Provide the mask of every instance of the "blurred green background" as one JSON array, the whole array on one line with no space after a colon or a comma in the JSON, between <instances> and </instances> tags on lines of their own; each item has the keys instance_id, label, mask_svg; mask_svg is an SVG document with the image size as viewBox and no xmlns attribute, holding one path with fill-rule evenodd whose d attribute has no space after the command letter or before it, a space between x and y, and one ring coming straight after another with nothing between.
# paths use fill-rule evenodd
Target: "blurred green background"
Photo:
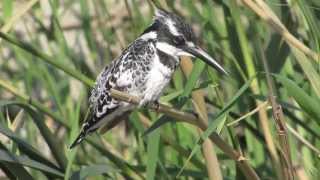
<instances>
[{"instance_id":1,"label":"blurred green background","mask_svg":"<svg viewBox=\"0 0 320 180\"><path fill-rule=\"evenodd\" d=\"M173 120L157 128L146 135L142 135L154 121L162 120L161 115L144 108L138 109L130 115L129 119L103 135L97 133L92 135L76 149L69 151L68 146L78 133L87 110L89 93L94 80L104 66L108 64L151 23L153 14L151 1L135 0L76 0L1 0L0 5L0 124L0 179L8 179L244 179L243 175L235 161L214 145L207 149L198 150L201 132L195 126L184 123L177 123ZM281 161L282 157L291 157L295 179L320 179L320 69L319 58L313 58L297 47L289 47L284 38L284 34L277 33L272 23L261 19L255 12L243 3L250 0L184 0L170 1L154 1L159 6L183 16L193 27L202 46L230 72L230 76L224 76L199 61L195 61L191 74L187 78L179 67L160 101L187 112L195 111L193 92L201 89L208 114L210 131L220 135L222 139L234 149L240 152L261 179L282 179L286 168ZM266 0L266 4L296 39L302 42L316 53L320 51L320 0ZM273 115L283 115L280 119L286 128L288 151L284 150L279 131L279 123ZM272 106L268 101L269 96L274 94L278 106ZM272 89L266 77L271 79ZM271 73L265 73L268 66ZM209 153L218 159L208 157ZM213 168L211 162L217 163ZM210 173L216 174L215 178Z\"/></svg>"}]
</instances>

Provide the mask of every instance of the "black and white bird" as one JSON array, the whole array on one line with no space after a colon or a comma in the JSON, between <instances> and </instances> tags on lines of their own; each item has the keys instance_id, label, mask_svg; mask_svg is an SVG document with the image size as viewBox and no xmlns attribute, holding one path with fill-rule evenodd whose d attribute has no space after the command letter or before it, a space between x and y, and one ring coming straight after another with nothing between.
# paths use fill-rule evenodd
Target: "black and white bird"
<instances>
[{"instance_id":1,"label":"black and white bird","mask_svg":"<svg viewBox=\"0 0 320 180\"><path fill-rule=\"evenodd\" d=\"M80 133L76 140L71 144L70 148L72 148L84 140L86 136L114 119L119 117L124 114L130 112L135 106L126 102L119 101L111 97L110 92L111 88L116 89L141 98L139 106L143 106L147 104L157 102L163 91L170 81L172 76L180 61L180 56L186 56L197 57L225 74L226 72L218 63L197 45L194 33L190 25L184 22L182 18L172 13L162 10L156 8L154 18L152 24L131 44L127 47L117 59L113 60L109 66L105 67L96 80L96 84L91 93L89 101L90 105L89 115L83 125Z\"/></svg>"}]
</instances>

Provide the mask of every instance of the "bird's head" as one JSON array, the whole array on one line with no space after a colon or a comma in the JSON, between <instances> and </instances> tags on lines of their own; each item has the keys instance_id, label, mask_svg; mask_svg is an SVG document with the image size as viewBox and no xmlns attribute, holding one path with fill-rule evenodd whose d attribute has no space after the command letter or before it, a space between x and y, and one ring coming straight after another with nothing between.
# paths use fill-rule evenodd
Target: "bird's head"
<instances>
[{"instance_id":1,"label":"bird's head","mask_svg":"<svg viewBox=\"0 0 320 180\"><path fill-rule=\"evenodd\" d=\"M196 40L195 35L190 25L185 22L182 18L172 13L167 12L167 11L156 8L153 22L143 33L141 37L147 39L156 39L156 48L164 53L177 59L183 56L197 57L205 62L211 66L224 73L227 74L227 73L211 56L198 46Z\"/></svg>"}]
</instances>

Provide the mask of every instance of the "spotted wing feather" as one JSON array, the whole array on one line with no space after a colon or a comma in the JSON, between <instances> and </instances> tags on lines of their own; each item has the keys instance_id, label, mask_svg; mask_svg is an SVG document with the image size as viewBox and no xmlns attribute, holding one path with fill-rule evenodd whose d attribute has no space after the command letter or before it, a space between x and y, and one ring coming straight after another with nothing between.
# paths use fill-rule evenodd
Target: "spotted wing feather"
<instances>
[{"instance_id":1,"label":"spotted wing feather","mask_svg":"<svg viewBox=\"0 0 320 180\"><path fill-rule=\"evenodd\" d=\"M133 109L133 105L123 102L121 102L111 97L110 90L112 88L129 93L136 96L142 96L145 88L146 75L150 69L150 63L152 58L154 58L155 48L152 42L138 39L125 50L120 57L115 60L107 67L103 70L97 78L95 86L91 92L89 103L90 103L89 114L83 125L80 133L76 139L71 145L70 148L72 148L83 141L86 135L95 131L105 123Z\"/></svg>"}]
</instances>

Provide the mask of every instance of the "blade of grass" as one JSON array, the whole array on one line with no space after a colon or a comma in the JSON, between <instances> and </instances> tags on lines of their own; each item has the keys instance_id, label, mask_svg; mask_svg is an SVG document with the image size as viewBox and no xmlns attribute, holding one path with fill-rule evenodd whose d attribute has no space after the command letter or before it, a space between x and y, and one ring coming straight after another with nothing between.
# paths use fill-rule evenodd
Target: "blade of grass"
<instances>
[{"instance_id":1,"label":"blade of grass","mask_svg":"<svg viewBox=\"0 0 320 180\"><path fill-rule=\"evenodd\" d=\"M9 32L9 31L11 28L16 22L21 17L29 10L39 1L37 0L31 0L22 7L18 10L17 9L16 13L12 16L11 17L3 27L2 25L1 32L5 33ZM4 3L6 4L9 2ZM2 8L6 8L7 7L4 7ZM1 39L0 42L1 44ZM9 9L5 9L7 10Z\"/></svg>"},{"instance_id":2,"label":"blade of grass","mask_svg":"<svg viewBox=\"0 0 320 180\"><path fill-rule=\"evenodd\" d=\"M180 144L179 140L178 143L175 139L169 138L171 137L169 134L161 133L161 138L164 142L165 144L169 144L171 148L175 149L179 154L186 157L190 154L189 150L185 149L182 144ZM144 121L141 123L145 125L143 126L150 128L150 130L152 126L157 123L157 121L155 122L151 125L151 121L145 116L141 113L137 114L139 115L140 121ZM194 165L195 166L200 169L203 169L204 167L203 163L200 160L196 158L192 158L191 161ZM163 116L159 119L163 118L166 118L166 116ZM146 132L148 131L147 129ZM141 132L143 132L142 130Z\"/></svg>"},{"instance_id":3,"label":"blade of grass","mask_svg":"<svg viewBox=\"0 0 320 180\"><path fill-rule=\"evenodd\" d=\"M252 10L265 21L269 24L271 28L272 28L281 35L288 44L292 47L294 47L298 49L313 60L317 61L319 58L319 53L317 53L311 50L311 49L301 42L289 32L277 17L274 13L264 2L265 1L258 0L259 5L254 2L251 0L242 0L243 3Z\"/></svg>"},{"instance_id":4,"label":"blade of grass","mask_svg":"<svg viewBox=\"0 0 320 180\"><path fill-rule=\"evenodd\" d=\"M254 77L257 72L252 53L251 49L251 45L248 40L246 33L246 28L241 21L241 17L240 8L237 4L236 1L232 0L230 3L230 10L233 21L239 41L239 43L244 62L247 70L247 74L249 78ZM262 146L255 140L251 134L247 132L246 135L247 141L252 142L248 146L249 152L253 153L256 158L254 163L258 165L264 163L264 155ZM267 145L268 149L274 144L269 126L268 116L266 111L263 109L258 110L259 123L262 128L265 137L268 143L272 145ZM254 94L261 94L261 89L259 85L258 79L253 79L252 83L250 88ZM260 106L261 102L259 101L255 101L256 106ZM269 151L272 152L271 148Z\"/></svg>"},{"instance_id":5,"label":"blade of grass","mask_svg":"<svg viewBox=\"0 0 320 180\"><path fill-rule=\"evenodd\" d=\"M8 170L13 174L11 175L19 179L33 179L33 177L31 175L22 165L18 164L8 163L4 162L2 163L6 168L7 166ZM1 149L6 152L9 153L10 153L5 146L1 143L0 144L0 149Z\"/></svg>"},{"instance_id":6,"label":"blade of grass","mask_svg":"<svg viewBox=\"0 0 320 180\"><path fill-rule=\"evenodd\" d=\"M65 170L67 162L67 160L63 151L62 150L60 143L54 136L46 125L43 121L42 119L29 105L21 103L11 102L2 102L0 105L3 106L12 105L16 105L26 110L32 118L33 119L41 134L45 140L49 147L51 152L61 168L61 169Z\"/></svg>"},{"instance_id":7,"label":"blade of grass","mask_svg":"<svg viewBox=\"0 0 320 180\"><path fill-rule=\"evenodd\" d=\"M161 117L152 124L148 129L143 132L142 136L146 136L148 135L159 128L160 127L169 122L171 122L171 119L166 116L163 116Z\"/></svg>"},{"instance_id":8,"label":"blade of grass","mask_svg":"<svg viewBox=\"0 0 320 180\"><path fill-rule=\"evenodd\" d=\"M306 56L295 48L292 48L292 51L296 58L295 58L296 60L299 64L303 70L307 77L310 82L310 84L319 98L320 95L320 80L319 82L320 77L317 71L314 67L315 67L314 62L310 62Z\"/></svg>"},{"instance_id":9,"label":"blade of grass","mask_svg":"<svg viewBox=\"0 0 320 180\"><path fill-rule=\"evenodd\" d=\"M222 174L220 168L220 164L217 158L217 156L212 143L208 138L207 141L206 139L202 145L202 147L203 153L206 161L206 165L209 179L211 180L215 179L219 180L222 179ZM191 89L193 87L195 86L196 80L200 78L199 77L201 73L204 69L205 67L205 63L201 61L197 61L195 66L193 64L191 60L191 59L187 57L183 57L180 62L182 70L187 78L188 78L188 83L187 81L186 89ZM192 100L193 98L194 106L195 108L200 117L199 119L204 122L200 122L207 125L208 123L208 114L204 98L204 94L201 90L197 90L197 91L192 92ZM185 95L188 95L192 91L190 90L189 92L187 91L184 92ZM198 132L201 133L201 129L198 129ZM189 161L191 157L187 159ZM190 86L191 88L187 88Z\"/></svg>"},{"instance_id":10,"label":"blade of grass","mask_svg":"<svg viewBox=\"0 0 320 180\"><path fill-rule=\"evenodd\" d=\"M24 123L23 114L24 116L24 109L21 109L14 119L13 118L13 122L14 123L10 124L9 128L14 132L16 132L21 129Z\"/></svg>"},{"instance_id":11,"label":"blade of grass","mask_svg":"<svg viewBox=\"0 0 320 180\"><path fill-rule=\"evenodd\" d=\"M297 102L300 106L315 122L320 125L320 113L318 107L320 107L320 103L319 100L311 97L293 81L283 76L273 74L274 77L283 84L285 88L288 92Z\"/></svg>"},{"instance_id":12,"label":"blade of grass","mask_svg":"<svg viewBox=\"0 0 320 180\"><path fill-rule=\"evenodd\" d=\"M271 76L269 68L264 51L261 44L260 39L257 38L257 43L258 51L260 55L263 65L265 72L267 82L269 101L272 107L273 117L276 127L279 139L279 143L281 148L282 153L279 160L279 158L274 145L271 137L266 136L266 140L270 153L272 160L272 162L275 167L276 174L278 179L284 178L285 179L294 179L294 172L289 144L288 133L285 127L285 123L286 121L283 114L282 107L277 101L275 97L278 96L274 90L275 85ZM282 168L282 173L278 170ZM279 162L280 159L280 164Z\"/></svg>"},{"instance_id":13,"label":"blade of grass","mask_svg":"<svg viewBox=\"0 0 320 180\"><path fill-rule=\"evenodd\" d=\"M95 41L92 37L92 34L94 34L91 28L90 10L89 6L89 2L84 0L80 0L79 2L81 10L80 12L82 23L82 29L83 29L86 40L86 44L87 43L89 48L92 50L97 48L94 42ZM108 12L105 13L108 15Z\"/></svg>"},{"instance_id":14,"label":"blade of grass","mask_svg":"<svg viewBox=\"0 0 320 180\"><path fill-rule=\"evenodd\" d=\"M79 130L79 126L78 122L80 111L80 110L82 99L83 96L81 95L78 103L74 111L71 110L70 116L71 116L70 119L72 120L70 136L69 144L77 137ZM73 162L76 156L77 151L68 151L66 154L67 160L68 158L68 163L66 168L66 172L64 178L66 180L67 180L70 178ZM71 106L70 109L73 109ZM74 174L71 175L74 176ZM71 178L72 180L72 177Z\"/></svg>"},{"instance_id":15,"label":"blade of grass","mask_svg":"<svg viewBox=\"0 0 320 180\"><path fill-rule=\"evenodd\" d=\"M120 173L127 179L143 179L141 174L134 167L130 165L122 159L114 155L102 146L96 142L91 139L93 138L88 138L87 141L98 151L103 155L107 157L117 166L121 169L122 172Z\"/></svg>"},{"instance_id":16,"label":"blade of grass","mask_svg":"<svg viewBox=\"0 0 320 180\"><path fill-rule=\"evenodd\" d=\"M286 124L286 126L291 133L292 134L301 142L307 147L317 154L318 157L320 157L320 150L318 149L310 142L302 136L294 129L288 124Z\"/></svg>"},{"instance_id":17,"label":"blade of grass","mask_svg":"<svg viewBox=\"0 0 320 180\"><path fill-rule=\"evenodd\" d=\"M63 108L64 108L61 101L62 97L61 98L57 87L57 83L54 79L50 73L48 68L44 66L38 65L41 67L36 67L37 72L40 72L42 74L40 78L41 78L43 82L46 86L48 90L48 92L52 95L54 102L56 105L59 111L60 116L65 117Z\"/></svg>"},{"instance_id":18,"label":"blade of grass","mask_svg":"<svg viewBox=\"0 0 320 180\"><path fill-rule=\"evenodd\" d=\"M206 66L206 64L202 61L196 61L194 67L190 73L190 75L188 79L187 83L184 88L184 91L181 96L182 98L184 97L188 97L191 93L196 84L197 80L198 82L199 77L203 71Z\"/></svg>"},{"instance_id":19,"label":"blade of grass","mask_svg":"<svg viewBox=\"0 0 320 180\"><path fill-rule=\"evenodd\" d=\"M91 177L97 178L98 175L102 175L108 173L117 173L117 170L116 170L110 166L108 166L105 164L101 165L95 165L87 166L78 171L74 172L70 178L70 180L83 180L87 179Z\"/></svg>"},{"instance_id":20,"label":"blade of grass","mask_svg":"<svg viewBox=\"0 0 320 180\"><path fill-rule=\"evenodd\" d=\"M245 119L250 116L254 115L258 110L259 112L259 109L264 108L268 105L268 101L266 101L264 102L255 108L251 111L247 113L235 120L227 124L227 126L231 126L235 125L241 121L241 120Z\"/></svg>"},{"instance_id":21,"label":"blade of grass","mask_svg":"<svg viewBox=\"0 0 320 180\"><path fill-rule=\"evenodd\" d=\"M17 144L20 151L27 155L34 160L40 163L44 164L49 167L57 170L58 172L59 168L58 167L48 160L39 152L29 144L25 141L20 138L15 134L8 129L7 129L4 127L0 126L0 133L1 133L9 138Z\"/></svg>"},{"instance_id":22,"label":"blade of grass","mask_svg":"<svg viewBox=\"0 0 320 180\"><path fill-rule=\"evenodd\" d=\"M17 156L5 151L1 150L0 151L0 160L3 161L12 163L17 164L19 164L42 171L42 172L51 174L57 177L63 177L63 173L62 173L59 171L37 161L35 161L25 156Z\"/></svg>"},{"instance_id":23,"label":"blade of grass","mask_svg":"<svg viewBox=\"0 0 320 180\"><path fill-rule=\"evenodd\" d=\"M51 117L59 123L67 128L69 128L69 126L65 121L65 120L61 118L58 114L54 113L48 108L44 106L41 103L34 100L32 100L32 98L21 92L16 88L9 82L3 81L5 80L0 79L0 87L2 87L10 92L19 98L22 99L22 104L23 103L32 105L34 107L45 114L46 114ZM21 103L21 102L17 102L18 104Z\"/></svg>"},{"instance_id":24,"label":"blade of grass","mask_svg":"<svg viewBox=\"0 0 320 180\"><path fill-rule=\"evenodd\" d=\"M13 12L13 0L3 0L2 9L3 7L3 17L5 21L6 19L6 21L12 16Z\"/></svg>"},{"instance_id":25,"label":"blade of grass","mask_svg":"<svg viewBox=\"0 0 320 180\"><path fill-rule=\"evenodd\" d=\"M65 154L62 148L61 147L61 143L51 132L45 123L44 124L43 118L40 117L37 112L32 109L29 105L23 104L15 104L18 105L26 110L32 118L35 124L38 128L41 134L45 140L49 147L52 154L57 161L61 169L65 170L67 165L67 160L65 156Z\"/></svg>"},{"instance_id":26,"label":"blade of grass","mask_svg":"<svg viewBox=\"0 0 320 180\"><path fill-rule=\"evenodd\" d=\"M233 156L232 159L238 160L237 161L237 163L243 172L247 179L260 179L254 171L248 171L242 166L243 165L242 163L243 157L240 157L238 153L236 153L232 150L234 152L230 152L231 149L228 147L226 147L226 144L222 143L220 138L218 134L214 133L214 131L216 128L214 121L220 121L224 119L224 115L227 114L230 109L235 103L240 96L248 89L251 84L252 80L257 77L255 76L254 76L244 84L234 96L227 102L225 106L217 115L214 120L213 120L209 123L208 128L201 128L205 131L204 132L198 140L191 153L190 156L191 158L194 154L194 153L200 149L200 144L206 139L210 137L214 143L218 146L226 153ZM241 163L241 165L239 163Z\"/></svg>"},{"instance_id":27,"label":"blade of grass","mask_svg":"<svg viewBox=\"0 0 320 180\"><path fill-rule=\"evenodd\" d=\"M34 47L30 44L19 41L16 39L7 35L7 34L0 32L0 37L4 39L12 44L17 46L37 57L41 60L61 70L72 77L79 80L80 81L90 87L91 87L94 85L94 81L90 79L86 76L72 68L61 63L61 61L58 61L46 54L38 50L39 49Z\"/></svg>"},{"instance_id":28,"label":"blade of grass","mask_svg":"<svg viewBox=\"0 0 320 180\"><path fill-rule=\"evenodd\" d=\"M148 135L147 152L147 175L147 180L150 180L157 179L156 176L156 172L157 164L159 156L159 150L160 144L159 146L160 140L160 130L159 128L155 130L152 133ZM152 113L150 113L153 120L157 119L156 118L156 114L155 114L151 112Z\"/></svg>"}]
</instances>

